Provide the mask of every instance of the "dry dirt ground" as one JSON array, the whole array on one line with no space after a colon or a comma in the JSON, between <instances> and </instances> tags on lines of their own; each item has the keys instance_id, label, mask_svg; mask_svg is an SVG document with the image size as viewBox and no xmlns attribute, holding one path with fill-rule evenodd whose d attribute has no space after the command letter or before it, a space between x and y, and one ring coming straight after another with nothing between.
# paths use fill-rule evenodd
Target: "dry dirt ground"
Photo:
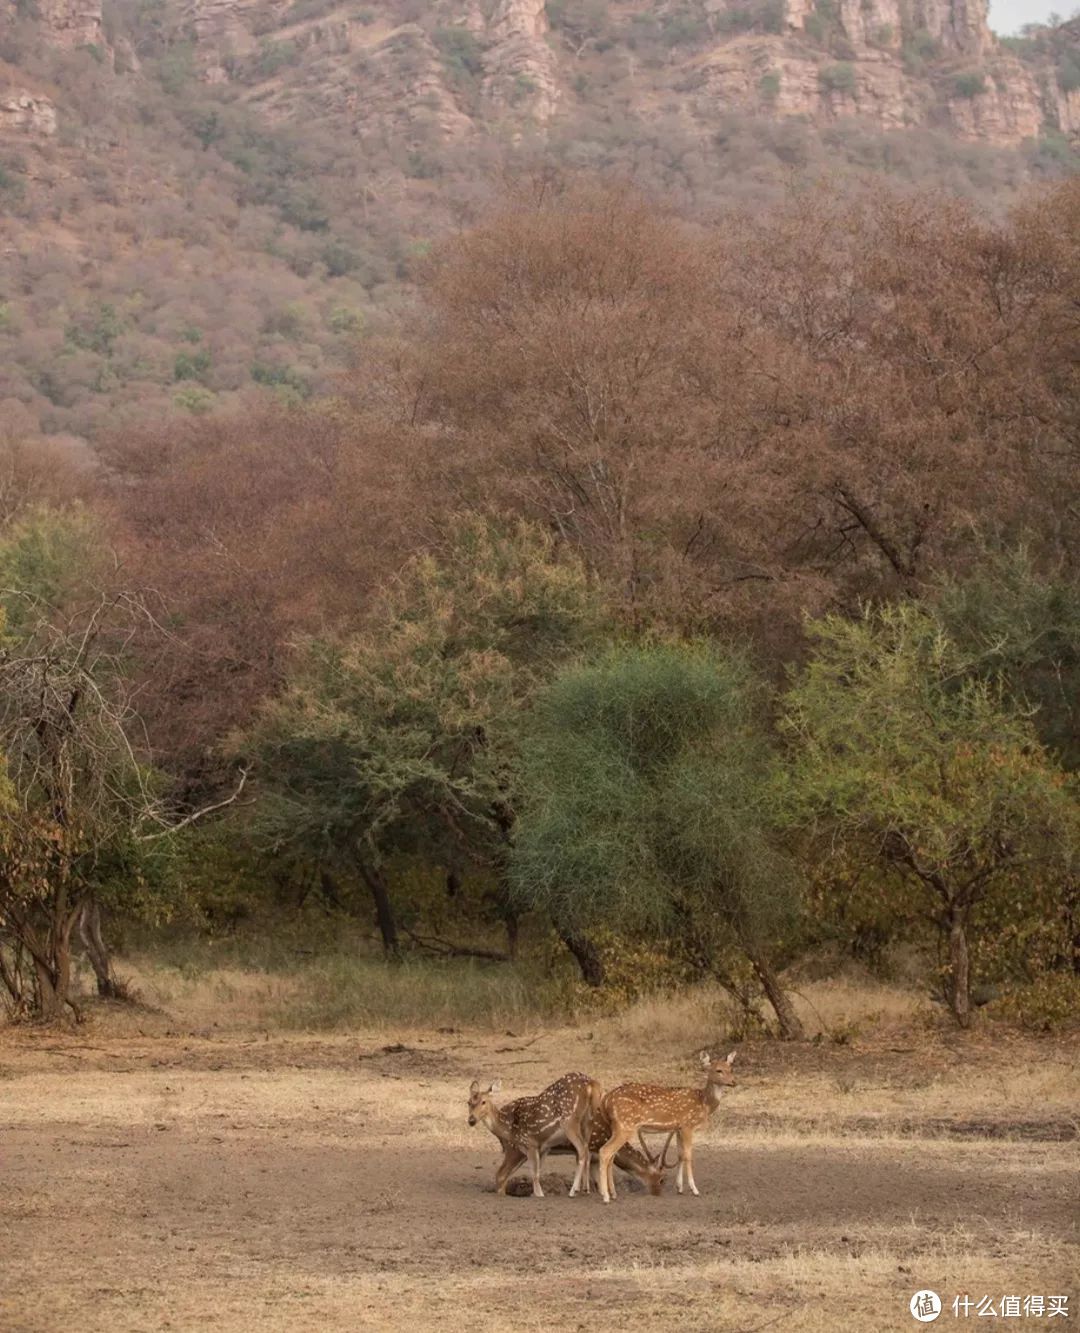
<instances>
[{"instance_id":1,"label":"dry dirt ground","mask_svg":"<svg viewBox=\"0 0 1080 1333\"><path fill-rule=\"evenodd\" d=\"M373 1032L331 1037L116 1033L100 1023L74 1033L0 1031L0 1331L11 1333L56 1331L394 1329L434 1323L443 1329L913 1330L907 1301L918 1288L934 1288L948 1303L938 1327L959 1327L950 1307L953 1296L1068 1295L1075 1327L1080 1256L1077 1123L1080 1053L1075 1042L945 1034L882 1037L850 1046L746 1044L740 1049L740 1084L725 1100L695 1155L701 1197L651 1196L625 1188L607 1209L597 1197L567 1198L572 1159L555 1159L546 1175L547 1199L494 1196L495 1139L465 1123L465 1089L475 1073L502 1077L506 1096L532 1091L568 1068L586 1069L610 1084L627 1076L696 1081L691 1050L646 1041L609 1022L589 1030L493 1035L457 1031Z\"/></svg>"}]
</instances>

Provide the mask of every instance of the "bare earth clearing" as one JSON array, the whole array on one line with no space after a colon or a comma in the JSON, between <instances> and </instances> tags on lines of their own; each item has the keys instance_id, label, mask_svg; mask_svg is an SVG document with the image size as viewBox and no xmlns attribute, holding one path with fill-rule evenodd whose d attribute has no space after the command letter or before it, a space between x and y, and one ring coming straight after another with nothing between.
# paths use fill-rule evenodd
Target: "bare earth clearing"
<instances>
[{"instance_id":1,"label":"bare earth clearing","mask_svg":"<svg viewBox=\"0 0 1080 1333\"><path fill-rule=\"evenodd\" d=\"M1080 1053L1074 1040L1026 1041L1001 1035L884 1037L852 1047L745 1044L740 1051L740 1085L726 1098L695 1155L701 1198L635 1193L620 1176L620 1199L605 1210L598 1197L566 1198L573 1159L549 1159L548 1199L493 1196L496 1140L465 1123L465 1091L475 1073L502 1077L506 1097L533 1091L568 1068L586 1069L606 1082L641 1076L696 1082L689 1049L627 1033L613 1020L582 1031L492 1035L454 1031L368 1032L338 1037L117 1035L102 1021L78 1032L0 1032L0 1327L8 1333L79 1330L404 1328L422 1320L447 1329L868 1329L913 1329L906 1302L919 1287L954 1295L1068 1294L1075 1322L1080 1254L1077 1123Z\"/></svg>"}]
</instances>

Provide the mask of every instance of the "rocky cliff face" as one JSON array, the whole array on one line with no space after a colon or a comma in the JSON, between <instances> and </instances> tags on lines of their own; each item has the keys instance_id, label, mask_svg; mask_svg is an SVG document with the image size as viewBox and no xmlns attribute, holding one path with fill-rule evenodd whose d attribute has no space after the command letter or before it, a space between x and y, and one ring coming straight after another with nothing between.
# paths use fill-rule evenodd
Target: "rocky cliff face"
<instances>
[{"instance_id":1,"label":"rocky cliff face","mask_svg":"<svg viewBox=\"0 0 1080 1333\"><path fill-rule=\"evenodd\" d=\"M480 35L486 42L483 94L486 100L500 108L525 108L530 116L542 122L548 120L555 111L560 96L560 74L555 53L548 40L550 29L544 0L497 0L490 19Z\"/></svg>"},{"instance_id":2,"label":"rocky cliff face","mask_svg":"<svg viewBox=\"0 0 1080 1333\"><path fill-rule=\"evenodd\" d=\"M691 62L686 86L693 92L698 115L705 117L731 105L824 122L855 116L887 130L946 123L961 137L1004 146L1037 137L1045 123L1071 133L1076 130L1074 94L1061 92L1051 70L1040 77L1002 49L987 25L986 0L921 0L911 8L899 0L839 0L832 12L834 26L829 61L805 37L820 36L820 8L810 0L785 0L784 36L743 37L715 44Z\"/></svg>"},{"instance_id":3,"label":"rocky cliff face","mask_svg":"<svg viewBox=\"0 0 1080 1333\"><path fill-rule=\"evenodd\" d=\"M0 137L6 133L18 133L47 137L56 133L58 125L56 108L49 98L20 88L12 88L8 90L0 90Z\"/></svg>"},{"instance_id":4,"label":"rocky cliff face","mask_svg":"<svg viewBox=\"0 0 1080 1333\"><path fill-rule=\"evenodd\" d=\"M659 106L705 136L720 115L734 110L780 118L797 117L823 125L853 117L887 132L928 125L993 145L1018 144L1050 128L1073 137L1080 129L1080 79L1061 79L1059 61L1022 60L996 40L987 23L988 0L619 0L372 0L362 9L333 0L165 0L176 6L204 81L241 86L241 96L280 120L323 115L359 137L398 141L411 152L436 140L460 141L486 127L513 138L599 102L638 117L651 117ZM138 74L130 44L120 35L114 52L105 46L99 0L36 0L38 19L57 46L108 50L117 70ZM0 83L6 101L0 127L48 133L49 110L12 100L31 92ZM0 13L26 14L29 0L0 0Z\"/></svg>"}]
</instances>

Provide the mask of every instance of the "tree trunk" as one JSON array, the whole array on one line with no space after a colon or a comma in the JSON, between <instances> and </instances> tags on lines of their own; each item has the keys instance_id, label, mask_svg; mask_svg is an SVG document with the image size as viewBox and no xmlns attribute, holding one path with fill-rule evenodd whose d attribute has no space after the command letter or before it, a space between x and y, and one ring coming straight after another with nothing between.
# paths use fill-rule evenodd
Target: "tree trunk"
<instances>
[{"instance_id":1,"label":"tree trunk","mask_svg":"<svg viewBox=\"0 0 1080 1333\"><path fill-rule=\"evenodd\" d=\"M37 984L37 1008L39 1016L46 1021L54 1021L62 1016L64 1004L63 998L58 994L55 978L48 967L35 957L34 961Z\"/></svg>"},{"instance_id":2,"label":"tree trunk","mask_svg":"<svg viewBox=\"0 0 1080 1333\"><path fill-rule=\"evenodd\" d=\"M399 951L399 943L395 916L384 876L380 870L368 864L361 858L358 863L361 876L371 893L375 908L377 921L386 955L397 955Z\"/></svg>"},{"instance_id":3,"label":"tree trunk","mask_svg":"<svg viewBox=\"0 0 1080 1333\"><path fill-rule=\"evenodd\" d=\"M496 889L492 892L485 895L485 900L493 903L495 910L503 924L507 938L507 955L512 962L516 959L519 930L519 919L506 880L500 876Z\"/></svg>"},{"instance_id":4,"label":"tree trunk","mask_svg":"<svg viewBox=\"0 0 1080 1333\"><path fill-rule=\"evenodd\" d=\"M970 974L969 952L966 929L966 910L953 904L950 908L948 920L949 934L949 973L947 981L947 993L950 1006L959 1026L964 1029L969 1028L971 1023Z\"/></svg>"},{"instance_id":5,"label":"tree trunk","mask_svg":"<svg viewBox=\"0 0 1080 1333\"><path fill-rule=\"evenodd\" d=\"M71 1008L77 1021L81 1021L80 1011L70 997L71 977L71 937L80 908L72 912L66 910L67 892L62 890L57 892L59 901L52 906L50 925L44 946L40 944L25 926L21 933L22 940L33 958L36 984L37 1013L43 1019L51 1022L62 1017L66 1005Z\"/></svg>"},{"instance_id":6,"label":"tree trunk","mask_svg":"<svg viewBox=\"0 0 1080 1333\"><path fill-rule=\"evenodd\" d=\"M1065 922L1065 929L1070 955L1067 963L1074 974L1080 976L1080 884L1073 882L1066 895L1064 908Z\"/></svg>"},{"instance_id":7,"label":"tree trunk","mask_svg":"<svg viewBox=\"0 0 1080 1333\"><path fill-rule=\"evenodd\" d=\"M124 989L116 980L112 973L111 962L101 931L101 913L99 904L93 899L83 904L78 920L79 935L95 974L99 996L114 999L127 998Z\"/></svg>"},{"instance_id":8,"label":"tree trunk","mask_svg":"<svg viewBox=\"0 0 1080 1333\"><path fill-rule=\"evenodd\" d=\"M320 868L319 875L321 892L328 903L337 910L342 910L343 905L336 881L332 874L324 868Z\"/></svg>"},{"instance_id":9,"label":"tree trunk","mask_svg":"<svg viewBox=\"0 0 1080 1333\"><path fill-rule=\"evenodd\" d=\"M601 987L605 980L605 971L603 963L595 944L585 935L576 932L564 931L559 929L559 937L578 963L583 980L591 987Z\"/></svg>"},{"instance_id":10,"label":"tree trunk","mask_svg":"<svg viewBox=\"0 0 1080 1333\"><path fill-rule=\"evenodd\" d=\"M776 1015L781 1040L802 1040L805 1034L802 1023L796 1014L790 998L782 987L776 974L764 953L756 948L752 950L748 948L746 952L755 972Z\"/></svg>"}]
</instances>

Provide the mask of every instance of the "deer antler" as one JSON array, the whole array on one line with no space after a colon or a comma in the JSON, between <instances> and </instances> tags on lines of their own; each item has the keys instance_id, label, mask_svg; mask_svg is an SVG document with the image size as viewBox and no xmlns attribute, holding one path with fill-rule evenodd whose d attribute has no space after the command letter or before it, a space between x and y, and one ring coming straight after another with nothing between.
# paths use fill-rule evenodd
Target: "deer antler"
<instances>
[{"instance_id":1,"label":"deer antler","mask_svg":"<svg viewBox=\"0 0 1080 1333\"><path fill-rule=\"evenodd\" d=\"M674 1130L670 1132L660 1153L653 1154L649 1149L645 1140L643 1130L639 1129L638 1136L642 1151L652 1166L659 1164L660 1169L666 1171L677 1164L678 1158L669 1165L666 1161L668 1150L676 1132Z\"/></svg>"}]
</instances>

